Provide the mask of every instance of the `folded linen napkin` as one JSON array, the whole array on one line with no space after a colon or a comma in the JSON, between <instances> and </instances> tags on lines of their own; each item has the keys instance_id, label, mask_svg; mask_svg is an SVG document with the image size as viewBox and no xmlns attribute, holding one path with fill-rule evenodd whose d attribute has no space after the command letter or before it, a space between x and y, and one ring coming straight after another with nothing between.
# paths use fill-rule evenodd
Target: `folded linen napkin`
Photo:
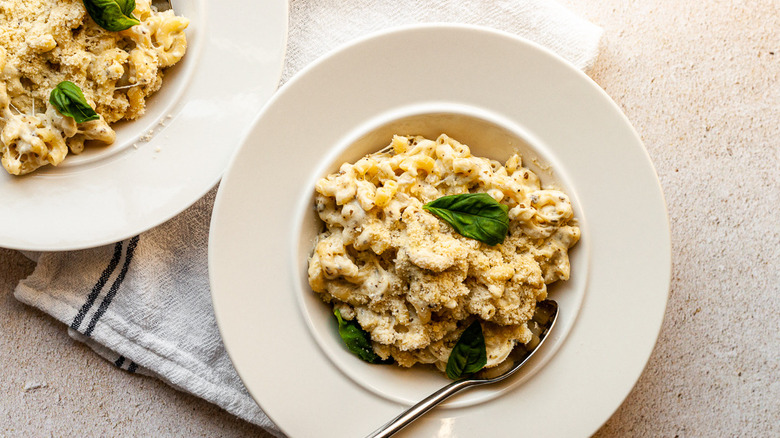
<instances>
[{"instance_id":1,"label":"folded linen napkin","mask_svg":"<svg viewBox=\"0 0 780 438\"><path fill-rule=\"evenodd\" d=\"M38 263L33 273L19 283L15 291L16 298L49 314L67 325L73 338L86 343L99 354L123 370L156 376L172 386L205 399L246 420L264 427L274 435L281 436L281 432L267 417L248 394L232 366L219 336L211 303L207 272L207 245L210 216L216 188L179 216L156 228L122 242L83 251L26 254ZM440 21L486 25L528 38L550 48L586 72L595 61L602 30L550 0L500 1L492 0L443 0L431 2L408 0L356 0L352 2L293 0L290 5L290 23L287 58L283 76L283 81L320 55L348 40L376 30L404 24Z\"/></svg>"}]
</instances>

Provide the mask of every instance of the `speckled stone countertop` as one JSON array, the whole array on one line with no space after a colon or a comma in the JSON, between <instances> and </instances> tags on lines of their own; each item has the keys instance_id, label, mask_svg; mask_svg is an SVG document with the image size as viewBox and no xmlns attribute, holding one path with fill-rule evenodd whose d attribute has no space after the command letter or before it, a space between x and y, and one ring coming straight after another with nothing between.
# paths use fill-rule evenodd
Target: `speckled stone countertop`
<instances>
[{"instance_id":1,"label":"speckled stone countertop","mask_svg":"<svg viewBox=\"0 0 780 438\"><path fill-rule=\"evenodd\" d=\"M645 370L632 392L595 436L600 437L653 436L675 437L730 436L780 437L780 219L775 210L780 204L780 1L606 0L560 0L564 5L605 29L602 53L591 76L618 103L640 135L657 170L667 200L673 244L673 276L665 319L657 345ZM264 432L199 399L179 392L152 378L124 373L66 335L65 327L43 314L16 302L11 293L17 281L30 273L34 264L16 251L0 250L0 436L266 436ZM291 20L297 20L302 0L291 1Z\"/></svg>"}]
</instances>

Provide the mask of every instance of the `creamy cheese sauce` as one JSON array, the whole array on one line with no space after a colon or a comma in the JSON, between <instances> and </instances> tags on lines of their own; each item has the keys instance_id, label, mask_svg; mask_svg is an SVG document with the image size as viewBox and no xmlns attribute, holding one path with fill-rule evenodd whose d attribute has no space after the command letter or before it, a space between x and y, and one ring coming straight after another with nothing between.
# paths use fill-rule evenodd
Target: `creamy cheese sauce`
<instances>
[{"instance_id":1,"label":"creamy cheese sauce","mask_svg":"<svg viewBox=\"0 0 780 438\"><path fill-rule=\"evenodd\" d=\"M444 371L451 351L463 330L474 320L481 320L486 342L489 368L501 364L518 343L527 343L533 338L527 324L533 315L537 302L547 297L547 284L568 279L570 271L568 251L579 239L580 233L569 198L563 191L543 187L535 174L522 166L521 156L514 154L505 164L472 155L468 147L445 135L435 139L395 136L392 141L393 152L368 155L353 164L344 163L337 173L326 176L316 183L315 209L326 227L318 237L309 261L308 276L311 287L325 301L338 308L345 319L356 319L371 336L374 351L383 358L393 357L398 364L409 367L417 363L433 364ZM509 207L510 231L503 244L492 246L462 236L447 224L422 208L424 204L446 195L482 192Z\"/></svg>"}]
</instances>

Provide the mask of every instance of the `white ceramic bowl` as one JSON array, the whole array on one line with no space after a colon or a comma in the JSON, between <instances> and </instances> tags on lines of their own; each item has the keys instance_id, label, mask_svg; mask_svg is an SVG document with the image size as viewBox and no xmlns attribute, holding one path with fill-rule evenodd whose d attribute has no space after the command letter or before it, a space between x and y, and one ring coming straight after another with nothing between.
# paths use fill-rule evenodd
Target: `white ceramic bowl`
<instances>
[{"instance_id":1,"label":"white ceramic bowl","mask_svg":"<svg viewBox=\"0 0 780 438\"><path fill-rule=\"evenodd\" d=\"M307 269L316 236L322 229L322 223L314 210L313 188L317 179L334 172L345 162L355 163L359 158L387 146L394 135L422 135L433 140L443 133L469 146L473 155L493 159L503 163L514 153L519 152L526 166L540 177L544 187L555 186L570 194L582 234L581 240L570 252L572 268L571 281L556 283L549 288L550 298L558 300L561 314L559 322L542 349L535 356L517 375L499 385L474 389L444 404L450 407L467 406L493 398L521 383L547 362L558 348L573 325L584 295L587 276L589 235L582 211L578 206L575 192L570 189L563 169L555 163L554 155L520 126L496 114L474 107L449 103L433 103L398 108L367 121L348 134L326 154L321 167L311 175L299 194L300 202L293 216L293 227L297 226L299 238L296 258L298 269L295 288L301 310L311 334L327 356L342 372L356 383L389 400L411 405L419 401L421 393L431 393L450 382L444 376L428 367L404 368L372 365L361 361L346 350L337 332L331 306L323 303L318 294L313 293L308 284Z\"/></svg>"},{"instance_id":2,"label":"white ceramic bowl","mask_svg":"<svg viewBox=\"0 0 780 438\"><path fill-rule=\"evenodd\" d=\"M46 166L28 175L15 177L0 169L0 247L26 250L53 251L81 249L116 242L161 224L190 206L216 185L249 124L276 89L282 70L287 34L287 0L269 0L256 2L192 0L172 0L174 10L191 21L187 29L188 51L181 61L167 72L162 88L149 99L146 113L138 120L116 124L117 137L114 144L107 146L88 146L81 155L69 155L59 167Z\"/></svg>"},{"instance_id":3,"label":"white ceramic bowl","mask_svg":"<svg viewBox=\"0 0 780 438\"><path fill-rule=\"evenodd\" d=\"M670 275L670 240L664 200L651 163L634 130L609 97L584 74L550 52L530 42L502 32L462 25L424 25L386 31L354 42L313 63L287 83L269 102L234 158L220 186L212 219L209 260L214 309L226 348L241 378L265 412L290 436L364 436L447 381L429 370L405 370L364 364L345 351L338 340L329 310L309 288L305 274L306 260L318 227L311 202L314 182L344 160L352 160L386 145L391 134L404 130L434 137L443 131L471 146L475 154L504 160L516 146L529 159L536 155L539 175L562 186L572 197L584 234L572 252L572 280L556 286L553 295L561 302L562 318L551 339L522 375L497 388L486 388L459 396L408 427L408 436L503 436L509 435L585 436L594 432L620 404L640 374L652 350L664 315ZM554 173L543 171L549 163Z\"/></svg>"}]
</instances>

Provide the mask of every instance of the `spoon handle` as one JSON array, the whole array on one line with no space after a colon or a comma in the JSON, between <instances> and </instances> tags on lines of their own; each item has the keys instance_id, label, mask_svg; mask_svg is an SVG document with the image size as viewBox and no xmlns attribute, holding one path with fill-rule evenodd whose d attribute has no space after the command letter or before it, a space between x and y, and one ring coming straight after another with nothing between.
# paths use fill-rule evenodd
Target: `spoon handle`
<instances>
[{"instance_id":1,"label":"spoon handle","mask_svg":"<svg viewBox=\"0 0 780 438\"><path fill-rule=\"evenodd\" d=\"M391 436L434 407L456 393L464 389L478 383L473 380L464 379L453 382L433 393L405 411L366 437L367 438L383 438Z\"/></svg>"},{"instance_id":2,"label":"spoon handle","mask_svg":"<svg viewBox=\"0 0 780 438\"><path fill-rule=\"evenodd\" d=\"M537 342L522 358L514 363L510 369L499 376L487 379L478 379L466 378L453 382L433 393L372 433L366 438L382 438L391 436L440 403L454 394L468 387L499 382L513 374L527 362L545 341L549 332L554 326L559 314L557 301L545 300L538 303L536 311L533 318L536 329L540 329Z\"/></svg>"}]
</instances>

